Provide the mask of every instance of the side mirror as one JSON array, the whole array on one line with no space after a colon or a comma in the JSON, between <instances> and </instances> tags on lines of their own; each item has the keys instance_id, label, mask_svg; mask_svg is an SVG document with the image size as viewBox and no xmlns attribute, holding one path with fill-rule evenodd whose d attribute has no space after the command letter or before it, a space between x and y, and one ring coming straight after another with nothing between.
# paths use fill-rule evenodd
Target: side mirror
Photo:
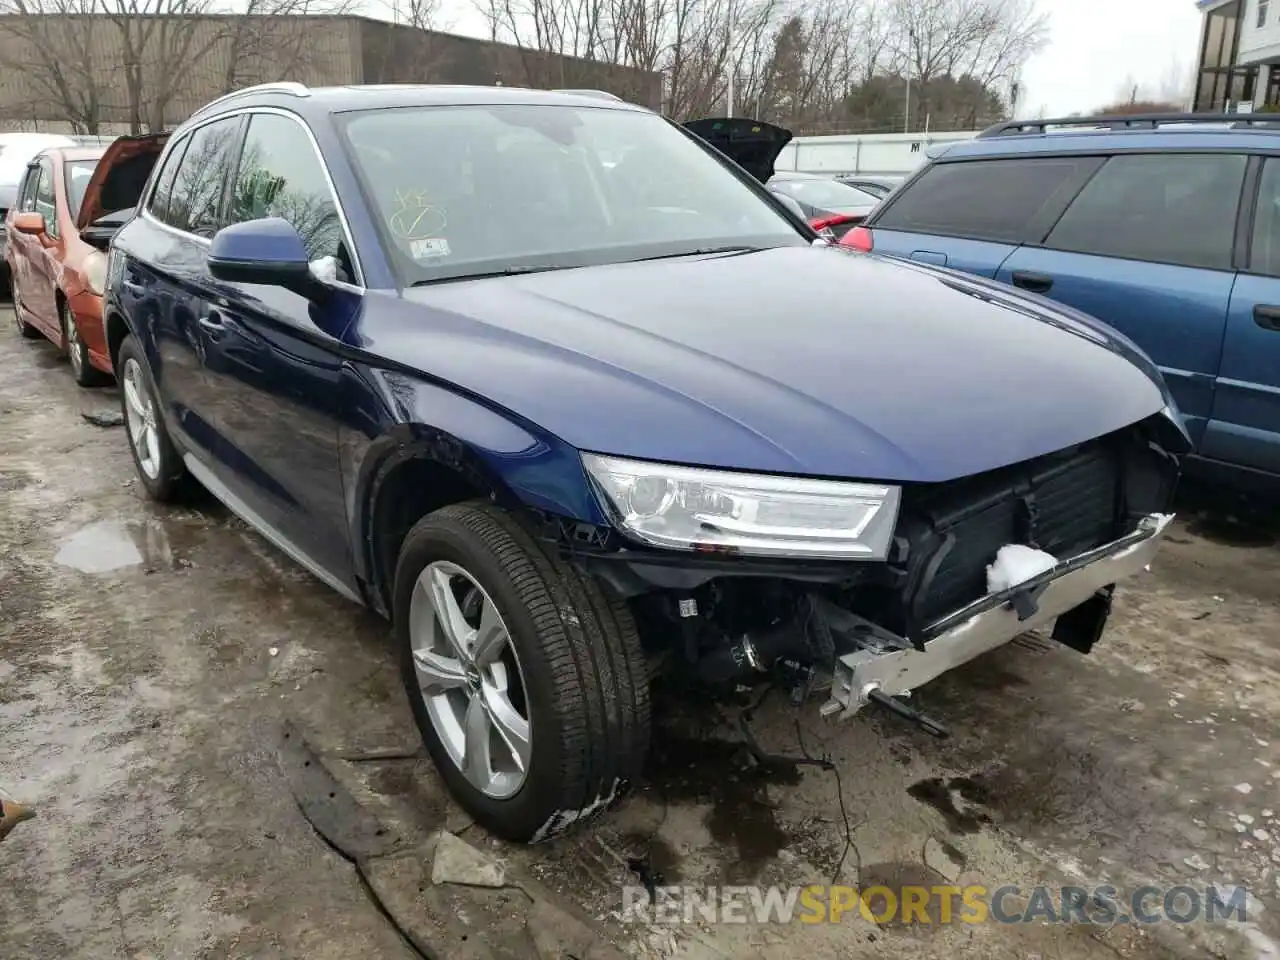
<instances>
[{"instance_id":1,"label":"side mirror","mask_svg":"<svg viewBox=\"0 0 1280 960\"><path fill-rule=\"evenodd\" d=\"M228 282L270 285L284 287L308 298L313 298L326 288L311 273L308 255L301 237L293 226L282 218L273 217L248 221L228 226L215 233L207 260L208 269L214 278Z\"/></svg>"},{"instance_id":2,"label":"side mirror","mask_svg":"<svg viewBox=\"0 0 1280 960\"><path fill-rule=\"evenodd\" d=\"M108 250L110 241L123 224L117 215L113 213L97 220L80 230L79 237L86 243L104 252Z\"/></svg>"},{"instance_id":3,"label":"side mirror","mask_svg":"<svg viewBox=\"0 0 1280 960\"><path fill-rule=\"evenodd\" d=\"M47 227L43 214L33 211L25 211L16 214L13 221L14 230L24 234L39 237L47 234Z\"/></svg>"}]
</instances>

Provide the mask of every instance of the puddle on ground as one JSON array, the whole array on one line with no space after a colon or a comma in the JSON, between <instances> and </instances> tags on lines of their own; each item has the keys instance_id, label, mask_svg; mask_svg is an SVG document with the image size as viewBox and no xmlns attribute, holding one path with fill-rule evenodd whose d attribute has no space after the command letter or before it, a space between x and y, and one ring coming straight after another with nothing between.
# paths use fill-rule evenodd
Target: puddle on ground
<instances>
[{"instance_id":1,"label":"puddle on ground","mask_svg":"<svg viewBox=\"0 0 1280 960\"><path fill-rule=\"evenodd\" d=\"M990 817L982 808L989 804L990 794L983 784L974 779L966 777L956 777L949 780L930 778L917 782L908 788L908 794L917 800L930 806L942 815L952 833L960 835L976 833L986 824L990 823Z\"/></svg>"},{"instance_id":2,"label":"puddle on ground","mask_svg":"<svg viewBox=\"0 0 1280 960\"><path fill-rule=\"evenodd\" d=\"M777 821L777 812L767 795L767 785L798 785L801 773L791 764L762 765L754 760L744 743L711 738L675 736L659 728L655 729L647 777L657 793L668 803L711 805L705 826L717 844L729 846L737 855L727 858L728 883L751 880L791 839ZM668 876L678 869L673 857L661 864Z\"/></svg>"},{"instance_id":3,"label":"puddle on ground","mask_svg":"<svg viewBox=\"0 0 1280 960\"><path fill-rule=\"evenodd\" d=\"M923 891L931 891L940 886L948 886L950 882L941 873L922 863L886 862L865 865L860 873L859 882L867 911L882 929L890 930L908 927L919 927L925 932L930 932L943 923L942 896L925 897ZM897 899L908 887L922 891L911 898L915 901L910 905ZM949 905L953 916L961 910L962 903L955 896ZM895 896L892 906L888 901L889 896Z\"/></svg>"},{"instance_id":4,"label":"puddle on ground","mask_svg":"<svg viewBox=\"0 0 1280 960\"><path fill-rule=\"evenodd\" d=\"M55 563L89 574L102 574L126 568L140 566L149 571L189 565L186 561L176 556L168 533L162 523L153 519L142 522L127 522L112 520L98 521L85 527L62 542L54 558Z\"/></svg>"}]
</instances>

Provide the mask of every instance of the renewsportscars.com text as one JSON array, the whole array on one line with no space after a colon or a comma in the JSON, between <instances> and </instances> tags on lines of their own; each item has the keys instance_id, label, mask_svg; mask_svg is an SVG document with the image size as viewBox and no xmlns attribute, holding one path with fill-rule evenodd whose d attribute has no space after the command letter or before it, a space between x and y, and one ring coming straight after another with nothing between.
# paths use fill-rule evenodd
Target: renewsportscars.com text
<instances>
[{"instance_id":1,"label":"renewsportscars.com text","mask_svg":"<svg viewBox=\"0 0 1280 960\"><path fill-rule=\"evenodd\" d=\"M1130 924L1247 922L1249 896L1245 887L1144 886L1124 894L1113 886L1083 887L1076 886L1020 888L1011 884L998 887L949 885L857 888L850 886L813 885L802 887L708 886L656 886L651 894L645 887L624 886L622 921L656 924L715 923L837 923L854 916L880 924L896 920L906 923L971 924L1067 923L1099 925Z\"/></svg>"}]
</instances>

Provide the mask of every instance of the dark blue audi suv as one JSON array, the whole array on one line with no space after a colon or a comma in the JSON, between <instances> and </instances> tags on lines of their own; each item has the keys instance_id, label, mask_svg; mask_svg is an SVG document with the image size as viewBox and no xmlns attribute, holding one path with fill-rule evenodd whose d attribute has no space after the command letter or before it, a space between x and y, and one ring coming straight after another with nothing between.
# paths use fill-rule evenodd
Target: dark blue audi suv
<instances>
[{"instance_id":1,"label":"dark blue audi suv","mask_svg":"<svg viewBox=\"0 0 1280 960\"><path fill-rule=\"evenodd\" d=\"M167 137L133 217L113 236L108 265L106 321L133 457L148 494L168 501L194 480L332 588L390 618L411 707L428 751L457 799L487 828L518 841L542 840L605 809L641 776L648 744L651 678L663 671L727 692L768 680L826 691L823 713L848 717L869 704L938 730L902 697L947 670L1036 627L1084 653L1101 635L1116 582L1143 569L1161 541L1187 435L1158 372L1130 342L1089 318L1043 299L962 274L828 247L792 208L762 187L773 167L750 123L713 144L651 112L593 92L398 85L317 89L276 83L234 93L205 106Z\"/></svg>"}]
</instances>

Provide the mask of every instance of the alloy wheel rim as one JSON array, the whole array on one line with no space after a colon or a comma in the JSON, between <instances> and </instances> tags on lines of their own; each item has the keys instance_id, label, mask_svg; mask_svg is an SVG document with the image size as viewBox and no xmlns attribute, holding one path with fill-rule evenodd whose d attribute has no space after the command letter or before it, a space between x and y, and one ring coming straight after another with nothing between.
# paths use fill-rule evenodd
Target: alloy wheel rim
<instances>
[{"instance_id":1,"label":"alloy wheel rim","mask_svg":"<svg viewBox=\"0 0 1280 960\"><path fill-rule=\"evenodd\" d=\"M525 682L514 643L499 611L475 578L459 565L444 560L428 564L414 585L409 614L409 631L411 652L420 693L434 730L449 757L472 786L486 797L503 800L515 794L525 783L532 754L532 733Z\"/></svg>"},{"instance_id":2,"label":"alloy wheel rim","mask_svg":"<svg viewBox=\"0 0 1280 960\"><path fill-rule=\"evenodd\" d=\"M81 345L77 325L64 304L61 309L69 360L74 372L78 376L82 373L83 361L81 353Z\"/></svg>"},{"instance_id":3,"label":"alloy wheel rim","mask_svg":"<svg viewBox=\"0 0 1280 960\"><path fill-rule=\"evenodd\" d=\"M140 468L147 478L154 480L158 478L160 469L160 451L159 438L154 409L143 379L140 364L131 357L126 360L122 385L129 436Z\"/></svg>"}]
</instances>

